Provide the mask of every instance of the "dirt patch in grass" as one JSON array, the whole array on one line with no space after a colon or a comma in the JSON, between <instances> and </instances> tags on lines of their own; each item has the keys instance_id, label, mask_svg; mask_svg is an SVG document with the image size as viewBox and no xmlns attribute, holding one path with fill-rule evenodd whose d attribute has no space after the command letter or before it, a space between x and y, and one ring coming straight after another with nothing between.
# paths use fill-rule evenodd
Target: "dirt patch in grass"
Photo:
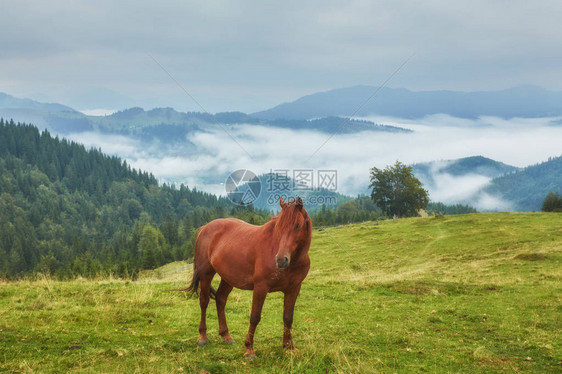
<instances>
[{"instance_id":1,"label":"dirt patch in grass","mask_svg":"<svg viewBox=\"0 0 562 374\"><path fill-rule=\"evenodd\" d=\"M383 284L382 286L395 292L403 294L420 295L458 295L477 294L486 291L496 291L500 289L500 287L496 285L476 285L448 282L413 281L399 281Z\"/></svg>"},{"instance_id":2,"label":"dirt patch in grass","mask_svg":"<svg viewBox=\"0 0 562 374\"><path fill-rule=\"evenodd\" d=\"M545 254L541 253L522 253L515 256L514 259L528 261L538 261L547 259L549 257Z\"/></svg>"}]
</instances>

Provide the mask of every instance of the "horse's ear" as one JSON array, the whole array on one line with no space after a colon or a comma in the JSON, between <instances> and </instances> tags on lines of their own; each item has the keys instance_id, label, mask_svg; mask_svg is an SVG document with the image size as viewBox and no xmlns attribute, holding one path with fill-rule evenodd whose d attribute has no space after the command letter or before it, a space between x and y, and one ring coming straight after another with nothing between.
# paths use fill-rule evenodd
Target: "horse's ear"
<instances>
[{"instance_id":1,"label":"horse's ear","mask_svg":"<svg viewBox=\"0 0 562 374\"><path fill-rule=\"evenodd\" d=\"M284 200L280 197L279 201L280 205L280 206L282 209L286 207L287 204L286 204Z\"/></svg>"},{"instance_id":2,"label":"horse's ear","mask_svg":"<svg viewBox=\"0 0 562 374\"><path fill-rule=\"evenodd\" d=\"M303 202L301 198L299 197L297 197L296 204L297 206L302 207L303 207Z\"/></svg>"}]
</instances>

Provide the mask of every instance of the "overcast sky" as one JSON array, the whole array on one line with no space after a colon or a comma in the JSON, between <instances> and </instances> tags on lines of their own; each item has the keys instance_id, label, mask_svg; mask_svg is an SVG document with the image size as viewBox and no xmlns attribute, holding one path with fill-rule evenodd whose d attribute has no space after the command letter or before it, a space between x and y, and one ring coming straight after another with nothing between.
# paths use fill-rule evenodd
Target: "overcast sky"
<instances>
[{"instance_id":1,"label":"overcast sky","mask_svg":"<svg viewBox=\"0 0 562 374\"><path fill-rule=\"evenodd\" d=\"M387 85L418 90L448 89L459 90L494 90L525 84L533 84L562 91L562 2L558 1L366 1L157 1L0 1L2 28L0 35L0 91L15 95L65 103L83 109L120 109L129 105L156 106L171 106L181 110L200 110L149 56L153 56L210 112L230 110L256 111L318 91L361 84L379 85L411 55L416 54Z\"/></svg>"}]
</instances>

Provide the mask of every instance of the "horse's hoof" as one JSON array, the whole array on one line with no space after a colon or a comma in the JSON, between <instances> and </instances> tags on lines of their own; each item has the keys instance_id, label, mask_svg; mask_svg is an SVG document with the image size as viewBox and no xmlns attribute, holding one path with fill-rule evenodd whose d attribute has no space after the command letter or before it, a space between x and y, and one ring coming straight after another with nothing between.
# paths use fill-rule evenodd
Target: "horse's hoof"
<instances>
[{"instance_id":1,"label":"horse's hoof","mask_svg":"<svg viewBox=\"0 0 562 374\"><path fill-rule=\"evenodd\" d=\"M207 339L200 339L197 344L199 345L197 346L204 346L210 344L209 340Z\"/></svg>"},{"instance_id":2,"label":"horse's hoof","mask_svg":"<svg viewBox=\"0 0 562 374\"><path fill-rule=\"evenodd\" d=\"M236 344L235 340L232 338L229 339L224 341L226 344L231 345L232 345Z\"/></svg>"},{"instance_id":3,"label":"horse's hoof","mask_svg":"<svg viewBox=\"0 0 562 374\"><path fill-rule=\"evenodd\" d=\"M299 351L292 342L288 343L284 343L283 345L283 348L286 350L295 352L299 352Z\"/></svg>"},{"instance_id":4,"label":"horse's hoof","mask_svg":"<svg viewBox=\"0 0 562 374\"><path fill-rule=\"evenodd\" d=\"M256 359L257 359L257 355L254 353L248 353L244 355L244 358L247 359L251 360Z\"/></svg>"}]
</instances>

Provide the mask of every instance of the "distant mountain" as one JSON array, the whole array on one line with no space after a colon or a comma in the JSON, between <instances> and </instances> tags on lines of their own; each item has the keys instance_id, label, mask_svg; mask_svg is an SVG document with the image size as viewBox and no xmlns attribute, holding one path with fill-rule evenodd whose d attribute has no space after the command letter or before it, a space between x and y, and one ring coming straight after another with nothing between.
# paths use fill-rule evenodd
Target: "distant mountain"
<instances>
[{"instance_id":1,"label":"distant mountain","mask_svg":"<svg viewBox=\"0 0 562 374\"><path fill-rule=\"evenodd\" d=\"M41 111L46 112L76 112L75 110L67 106L61 104L53 103L42 103L30 99L26 99L18 98L12 96L5 93L0 93L0 110L15 109L28 109Z\"/></svg>"},{"instance_id":2,"label":"distant mountain","mask_svg":"<svg viewBox=\"0 0 562 374\"><path fill-rule=\"evenodd\" d=\"M32 123L41 128L50 128L50 123L54 116L57 118L58 127L62 129L68 124L67 118L73 118L74 126L83 126L80 120L84 115L65 105L54 103L42 103L34 100L17 98L4 93L0 93L0 118L11 119L22 122Z\"/></svg>"},{"instance_id":3,"label":"distant mountain","mask_svg":"<svg viewBox=\"0 0 562 374\"><path fill-rule=\"evenodd\" d=\"M0 117L17 121L33 123L41 128L45 128L62 135L88 131L94 131L134 136L147 141L155 139L173 143L185 141L188 134L198 131L205 131L224 126L246 124L300 130L309 130L330 133L354 133L362 131L411 132L411 130L360 120L354 120L338 117L330 117L311 120L292 120L280 119L271 121L256 118L240 112L228 112L213 114L194 112L179 112L171 108L158 108L147 110L137 107L127 109L103 116L89 116L63 105L57 104L45 104L26 99L18 99L6 94L0 94Z\"/></svg>"},{"instance_id":4,"label":"distant mountain","mask_svg":"<svg viewBox=\"0 0 562 374\"><path fill-rule=\"evenodd\" d=\"M111 133L116 132L123 134L135 135L145 139L158 138L173 142L184 139L189 133L208 130L222 126L228 127L234 125L246 124L297 130L307 130L331 133L354 133L362 131L411 132L411 130L393 126L381 125L369 121L355 120L338 117L329 117L307 121L303 120L275 120L271 121L261 120L240 112L226 112L213 114L194 112L178 112L171 108L158 108L146 111L141 108L130 108L108 116L88 117L95 130Z\"/></svg>"},{"instance_id":5,"label":"distant mountain","mask_svg":"<svg viewBox=\"0 0 562 374\"><path fill-rule=\"evenodd\" d=\"M446 174L454 177L458 177L470 175L475 175L493 178L519 170L519 168L481 156L473 156L454 160L443 160L424 163L419 163L412 165L413 172L420 181L427 187L431 187L435 186L435 180L439 175Z\"/></svg>"},{"instance_id":6,"label":"distant mountain","mask_svg":"<svg viewBox=\"0 0 562 374\"><path fill-rule=\"evenodd\" d=\"M562 116L562 92L547 90L543 88L534 86L520 86L513 88L496 91L463 92L457 91L412 91L401 88L383 88L366 104L358 111L357 116L379 115L413 119L440 113L463 118L476 118L484 115L495 116L504 118ZM292 102L279 105L271 109L251 114L255 117L270 120L283 118L288 119L307 119L332 116L349 116L376 91L378 87L366 86L355 86L317 93L302 97Z\"/></svg>"},{"instance_id":7,"label":"distant mountain","mask_svg":"<svg viewBox=\"0 0 562 374\"><path fill-rule=\"evenodd\" d=\"M84 120L86 116L70 107L56 103L42 103L34 100L17 98L4 93L0 93L0 117L7 120L12 119L21 122L33 123L40 128L46 128L61 133L84 131L91 130L91 125ZM52 126L53 122L56 122L56 126Z\"/></svg>"},{"instance_id":8,"label":"distant mountain","mask_svg":"<svg viewBox=\"0 0 562 374\"><path fill-rule=\"evenodd\" d=\"M520 211L540 211L542 203L549 191L553 191L560 194L562 193L562 156L553 158L545 162L527 167L518 171L498 177L492 180L489 186L485 187L482 192L500 198L513 204L513 210Z\"/></svg>"}]
</instances>

